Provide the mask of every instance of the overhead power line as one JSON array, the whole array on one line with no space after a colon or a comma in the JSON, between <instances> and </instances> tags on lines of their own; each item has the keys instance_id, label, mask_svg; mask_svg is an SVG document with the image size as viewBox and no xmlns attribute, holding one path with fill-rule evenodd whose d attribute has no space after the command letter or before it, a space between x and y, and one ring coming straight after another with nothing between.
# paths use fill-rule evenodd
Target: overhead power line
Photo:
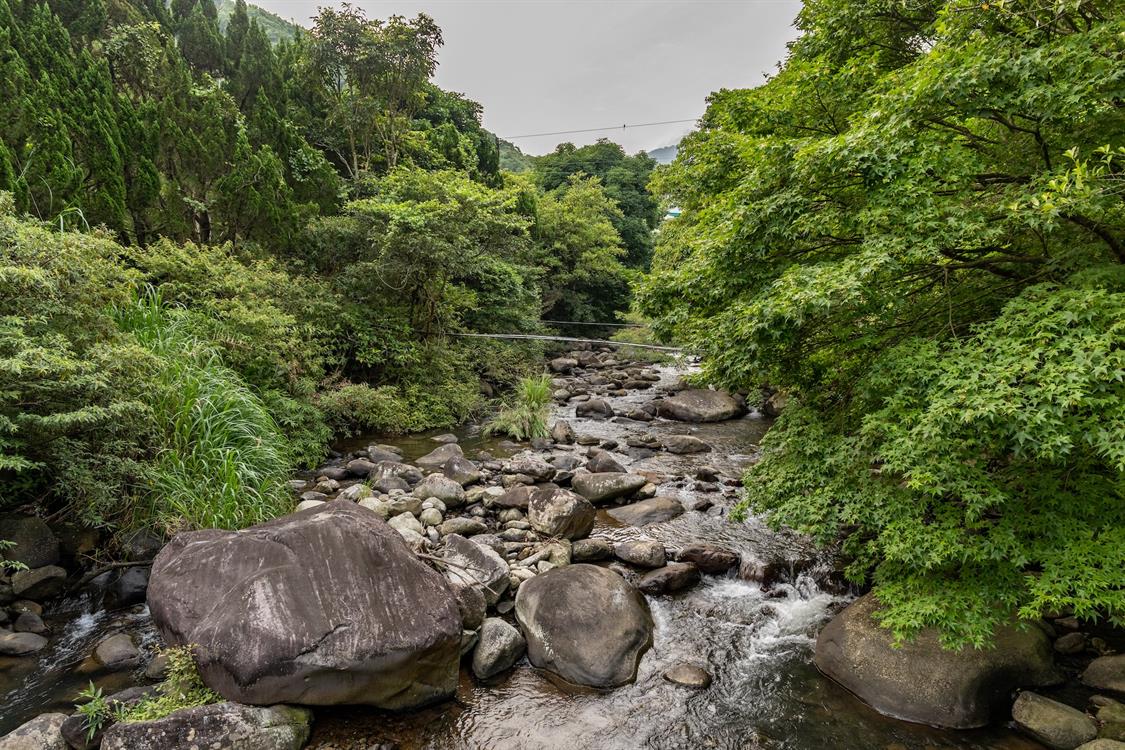
<instances>
[{"instance_id":1,"label":"overhead power line","mask_svg":"<svg viewBox=\"0 0 1125 750\"><path fill-rule=\"evenodd\" d=\"M512 140L524 138L543 137L547 136L575 134L635 128L664 125L690 123L697 122L698 118L687 119L619 125L603 127L571 130L550 132L509 136L504 139L508 140Z\"/></svg>"}]
</instances>

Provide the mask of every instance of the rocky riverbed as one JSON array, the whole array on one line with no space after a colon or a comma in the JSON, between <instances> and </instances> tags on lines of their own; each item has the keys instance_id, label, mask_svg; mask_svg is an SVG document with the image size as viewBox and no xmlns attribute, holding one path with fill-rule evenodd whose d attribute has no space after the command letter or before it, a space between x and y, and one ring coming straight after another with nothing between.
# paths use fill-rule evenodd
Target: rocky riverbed
<instances>
[{"instance_id":1,"label":"rocky riverbed","mask_svg":"<svg viewBox=\"0 0 1125 750\"><path fill-rule=\"evenodd\" d=\"M1081 686L1077 680L1016 705L1021 732L1003 723L1015 686L1009 678L974 704L973 676L1021 672L1024 688L1078 676L1098 653L1111 654L1115 640L1079 628L1062 613L1035 635L1021 635L1012 663L950 667L940 655L883 653L878 640L864 653L849 645L826 657L840 638L824 626L856 597L836 575L833 562L796 535L773 532L757 521L730 523L739 478L771 420L727 394L684 388L681 368L618 361L612 352L579 351L552 361L556 402L551 439L521 445L482 437L476 427L390 440L374 436L347 441L326 465L292 482L298 513L240 534L202 532L178 536L155 560L147 607L125 589L149 583L138 567L108 573L76 595L44 598L38 648L0 658L0 733L48 710L70 713L77 689L92 677L109 692L160 676L150 654L161 640L200 645L202 673L226 698L245 703L296 703L313 706L310 730L308 713L250 711L234 703L173 723L172 734L197 721L252 734L255 723L274 728L250 747L298 747L343 748L965 748L1072 747L1114 729L1116 656L1102 657L1107 687ZM914 690L922 664L931 677L944 668L966 681L957 696ZM874 706L914 722L886 718L816 670L813 647L822 632L816 663ZM24 632L10 615L41 606L13 595L5 608L11 630ZM972 730L935 729L918 722L975 727L996 710L999 720ZM54 747L1 740L0 750ZM866 675L846 658L856 654L878 674ZM114 743L142 743L136 733Z\"/></svg>"}]
</instances>

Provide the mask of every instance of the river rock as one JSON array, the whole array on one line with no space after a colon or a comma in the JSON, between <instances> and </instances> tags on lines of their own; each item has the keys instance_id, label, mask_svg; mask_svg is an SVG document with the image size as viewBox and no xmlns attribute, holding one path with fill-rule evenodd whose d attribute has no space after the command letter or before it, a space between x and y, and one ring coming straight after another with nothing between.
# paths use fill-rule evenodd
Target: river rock
<instances>
[{"instance_id":1,"label":"river rock","mask_svg":"<svg viewBox=\"0 0 1125 750\"><path fill-rule=\"evenodd\" d=\"M661 443L664 450L671 453L680 455L685 454L693 454L707 452L711 451L711 446L702 440L693 436L687 435L670 435L663 438Z\"/></svg>"},{"instance_id":2,"label":"river rock","mask_svg":"<svg viewBox=\"0 0 1125 750\"><path fill-rule=\"evenodd\" d=\"M243 750L300 750L309 738L311 714L307 709L284 705L252 706L228 702L177 711L159 720L131 723L116 723L106 730L101 745L102 750Z\"/></svg>"},{"instance_id":3,"label":"river rock","mask_svg":"<svg viewBox=\"0 0 1125 750\"><path fill-rule=\"evenodd\" d=\"M568 357L558 357L549 361L549 366L552 372L566 375L571 373L574 369L578 367L578 360Z\"/></svg>"},{"instance_id":4,"label":"river rock","mask_svg":"<svg viewBox=\"0 0 1125 750\"><path fill-rule=\"evenodd\" d=\"M141 654L130 635L124 633L118 633L102 640L95 649L94 656L99 663L108 669L115 671L133 669L141 664Z\"/></svg>"},{"instance_id":5,"label":"river rock","mask_svg":"<svg viewBox=\"0 0 1125 750\"><path fill-rule=\"evenodd\" d=\"M298 503L294 508L294 512L298 513L315 508L325 504L327 500L321 499L305 499Z\"/></svg>"},{"instance_id":6,"label":"river rock","mask_svg":"<svg viewBox=\"0 0 1125 750\"><path fill-rule=\"evenodd\" d=\"M389 450L378 445L369 445L366 450L368 459L376 464L386 461L393 462L401 462L402 458L401 453Z\"/></svg>"},{"instance_id":7,"label":"river rock","mask_svg":"<svg viewBox=\"0 0 1125 750\"><path fill-rule=\"evenodd\" d=\"M425 530L420 521L411 513L404 512L390 518L387 522L389 526L405 536L408 534L419 535L424 535Z\"/></svg>"},{"instance_id":8,"label":"river rock","mask_svg":"<svg viewBox=\"0 0 1125 750\"><path fill-rule=\"evenodd\" d=\"M572 544L571 557L574 562L588 562L604 560L612 556L613 552L613 545L606 539L600 537L575 540Z\"/></svg>"},{"instance_id":9,"label":"river rock","mask_svg":"<svg viewBox=\"0 0 1125 750\"><path fill-rule=\"evenodd\" d=\"M636 474L608 473L582 473L577 475L571 480L571 485L575 492L583 496L594 504L604 503L619 498L629 496L643 487L647 482L644 476Z\"/></svg>"},{"instance_id":10,"label":"river rock","mask_svg":"<svg viewBox=\"0 0 1125 750\"><path fill-rule=\"evenodd\" d=\"M459 457L463 457L463 449L456 443L442 444L429 453L413 462L421 467L429 469L438 470L452 458Z\"/></svg>"},{"instance_id":11,"label":"river rock","mask_svg":"<svg viewBox=\"0 0 1125 750\"><path fill-rule=\"evenodd\" d=\"M449 459L442 467L442 473L449 478L463 487L474 484L480 480L481 474L476 464L462 456L456 456Z\"/></svg>"},{"instance_id":12,"label":"river rock","mask_svg":"<svg viewBox=\"0 0 1125 750\"><path fill-rule=\"evenodd\" d=\"M47 645L48 639L38 634L27 632L20 632L0 635L0 656L24 656L37 652Z\"/></svg>"},{"instance_id":13,"label":"river rock","mask_svg":"<svg viewBox=\"0 0 1125 750\"><path fill-rule=\"evenodd\" d=\"M17 571L12 577L11 584L14 596L38 601L44 599L50 598L60 593L64 588L66 577L66 570L58 566L50 565L42 567Z\"/></svg>"},{"instance_id":14,"label":"river rock","mask_svg":"<svg viewBox=\"0 0 1125 750\"><path fill-rule=\"evenodd\" d=\"M638 588L644 593L652 595L668 593L691 587L700 581L700 574L698 569L693 563L679 562L674 562L644 574L637 583Z\"/></svg>"},{"instance_id":15,"label":"river rock","mask_svg":"<svg viewBox=\"0 0 1125 750\"><path fill-rule=\"evenodd\" d=\"M345 470L349 476L359 478L367 477L376 466L374 462L364 458L358 458L350 461L345 465Z\"/></svg>"},{"instance_id":16,"label":"river rock","mask_svg":"<svg viewBox=\"0 0 1125 750\"><path fill-rule=\"evenodd\" d=\"M528 508L528 520L533 528L544 535L569 539L576 539L588 536L593 527L596 513L591 503L579 494L563 489L544 489L533 492Z\"/></svg>"},{"instance_id":17,"label":"river rock","mask_svg":"<svg viewBox=\"0 0 1125 750\"><path fill-rule=\"evenodd\" d=\"M649 540L632 540L619 543L614 547L614 554L621 560L641 567L652 568L657 568L665 565L666 555L665 547L660 542Z\"/></svg>"},{"instance_id":18,"label":"river rock","mask_svg":"<svg viewBox=\"0 0 1125 750\"><path fill-rule=\"evenodd\" d=\"M355 504L335 502L297 516L288 516L235 532L208 530L180 534L161 552L153 566L148 599L154 621L168 646L196 644L201 674L208 685L227 698L253 703L298 702L308 705L365 704L388 709L407 709L451 695L456 689L461 620L452 592L442 576L416 558L400 536L374 513Z\"/></svg>"},{"instance_id":19,"label":"river rock","mask_svg":"<svg viewBox=\"0 0 1125 750\"><path fill-rule=\"evenodd\" d=\"M527 641L528 657L532 664L555 673L572 683L603 688L619 686L634 681L640 658L652 644L653 621L647 602L638 590L612 571L588 564L575 564L551 570L524 582L517 590L515 613Z\"/></svg>"},{"instance_id":20,"label":"river rock","mask_svg":"<svg viewBox=\"0 0 1125 750\"><path fill-rule=\"evenodd\" d=\"M486 524L477 518L461 517L454 517L446 520L440 524L440 531L442 535L448 535L455 534L467 537L488 532L488 528Z\"/></svg>"},{"instance_id":21,"label":"river rock","mask_svg":"<svg viewBox=\"0 0 1125 750\"><path fill-rule=\"evenodd\" d=\"M522 510L526 510L529 506L531 495L536 489L527 485L518 485L509 489L491 503L492 506L503 508L513 508Z\"/></svg>"},{"instance_id":22,"label":"river rock","mask_svg":"<svg viewBox=\"0 0 1125 750\"><path fill-rule=\"evenodd\" d=\"M374 495L372 488L363 483L357 483L344 488L338 492L335 499L345 501L358 502Z\"/></svg>"},{"instance_id":23,"label":"river rock","mask_svg":"<svg viewBox=\"0 0 1125 750\"><path fill-rule=\"evenodd\" d=\"M616 520L625 524L639 527L654 523L666 522L681 515L684 511L682 504L674 497L655 497L650 499L615 508L609 509L608 514Z\"/></svg>"},{"instance_id":24,"label":"river rock","mask_svg":"<svg viewBox=\"0 0 1125 750\"><path fill-rule=\"evenodd\" d=\"M866 594L841 612L820 632L815 651L815 663L820 670L880 712L900 719L949 728L972 728L986 725L1014 688L1021 686L1041 686L1058 683L1061 676L1054 665L1050 643L1043 631L1034 626L1022 631L1013 626L1000 627L994 637L995 647L985 651L969 648L957 651L941 648L936 630L928 629L897 649L889 631L880 627L871 616L878 606L873 594Z\"/></svg>"},{"instance_id":25,"label":"river rock","mask_svg":"<svg viewBox=\"0 0 1125 750\"><path fill-rule=\"evenodd\" d=\"M1112 691L1121 694L1125 694L1125 654L1100 656L1093 660L1083 673L1081 679L1084 684L1095 689Z\"/></svg>"},{"instance_id":26,"label":"river rock","mask_svg":"<svg viewBox=\"0 0 1125 750\"><path fill-rule=\"evenodd\" d=\"M520 456L509 461L504 469L506 474L524 475L529 477L535 482L544 482L550 480L556 472L555 468L543 459L537 456Z\"/></svg>"},{"instance_id":27,"label":"river rock","mask_svg":"<svg viewBox=\"0 0 1125 750\"><path fill-rule=\"evenodd\" d=\"M552 440L556 443L563 445L569 445L574 443L576 439L575 431L567 421L563 420L556 420L550 428L550 435Z\"/></svg>"},{"instance_id":28,"label":"river rock","mask_svg":"<svg viewBox=\"0 0 1125 750\"><path fill-rule=\"evenodd\" d=\"M466 500L465 490L460 483L441 474L431 474L421 481L413 490L414 497L424 500L428 498L435 497L442 501L448 508L463 506Z\"/></svg>"},{"instance_id":29,"label":"river rock","mask_svg":"<svg viewBox=\"0 0 1125 750\"><path fill-rule=\"evenodd\" d=\"M1018 728L1049 747L1058 750L1070 750L1097 737L1097 727L1094 721L1083 712L1030 691L1025 691L1020 694L1012 708L1012 717Z\"/></svg>"},{"instance_id":30,"label":"river rock","mask_svg":"<svg viewBox=\"0 0 1125 750\"><path fill-rule=\"evenodd\" d=\"M62 736L61 731L62 724L67 718L65 714L57 713L46 713L38 716L20 726L0 739L0 750L68 750L68 746Z\"/></svg>"},{"instance_id":31,"label":"river rock","mask_svg":"<svg viewBox=\"0 0 1125 750\"><path fill-rule=\"evenodd\" d=\"M687 422L715 422L735 418L745 413L745 406L726 392L713 390L700 389L696 390L685 390L660 402L658 412L664 418Z\"/></svg>"},{"instance_id":32,"label":"river rock","mask_svg":"<svg viewBox=\"0 0 1125 750\"><path fill-rule=\"evenodd\" d=\"M114 721L112 714L118 710L134 706L143 699L156 691L156 686L137 686L114 693L105 699L111 713L110 717L94 735L90 738L86 725L86 717L80 713L76 712L67 717L61 726L60 731L66 743L75 750L89 750L100 746L104 732Z\"/></svg>"},{"instance_id":33,"label":"river rock","mask_svg":"<svg viewBox=\"0 0 1125 750\"><path fill-rule=\"evenodd\" d=\"M16 632L33 633L39 635L45 635L48 629L40 615L33 612L25 612L19 613L12 624L12 630Z\"/></svg>"},{"instance_id":34,"label":"river rock","mask_svg":"<svg viewBox=\"0 0 1125 750\"><path fill-rule=\"evenodd\" d=\"M422 510L417 519L425 526L439 526L443 521L443 516L441 511L434 507L430 507Z\"/></svg>"},{"instance_id":35,"label":"river rock","mask_svg":"<svg viewBox=\"0 0 1125 750\"><path fill-rule=\"evenodd\" d=\"M485 618L487 610L487 605L480 586L461 584L451 582L451 587L457 600L457 604L462 620L462 626L463 630L475 631L479 629Z\"/></svg>"},{"instance_id":36,"label":"river rock","mask_svg":"<svg viewBox=\"0 0 1125 750\"><path fill-rule=\"evenodd\" d=\"M680 561L694 563L703 573L714 574L722 574L740 565L740 558L737 553L707 544L693 544L681 549L675 558Z\"/></svg>"},{"instance_id":37,"label":"river rock","mask_svg":"<svg viewBox=\"0 0 1125 750\"><path fill-rule=\"evenodd\" d=\"M31 568L40 568L57 564L60 558L60 545L58 539L45 522L37 516L13 515L0 516L0 538L12 543L12 546L0 549L0 559L20 562Z\"/></svg>"},{"instance_id":38,"label":"river rock","mask_svg":"<svg viewBox=\"0 0 1125 750\"><path fill-rule=\"evenodd\" d=\"M444 538L444 546L442 550L442 558L449 564L445 575L456 584L474 586L480 590L488 606L494 606L509 585L509 567L506 561L494 550L490 547L475 543L457 534L450 534Z\"/></svg>"},{"instance_id":39,"label":"river rock","mask_svg":"<svg viewBox=\"0 0 1125 750\"><path fill-rule=\"evenodd\" d=\"M472 658L472 670L478 679L488 679L512 667L522 657L526 650L526 641L517 629L502 619L498 618L489 618L484 621L479 633L479 638Z\"/></svg>"},{"instance_id":40,"label":"river rock","mask_svg":"<svg viewBox=\"0 0 1125 750\"><path fill-rule=\"evenodd\" d=\"M697 689L704 689L710 686L712 679L711 675L701 667L693 664L680 663L663 672L663 678L672 683Z\"/></svg>"},{"instance_id":41,"label":"river rock","mask_svg":"<svg viewBox=\"0 0 1125 750\"><path fill-rule=\"evenodd\" d=\"M592 473L625 473L625 469L613 456L609 451L592 448L588 454L588 460L586 466L587 470Z\"/></svg>"},{"instance_id":42,"label":"river rock","mask_svg":"<svg viewBox=\"0 0 1125 750\"><path fill-rule=\"evenodd\" d=\"M430 438L431 441L441 444L459 443L459 439L454 433L443 433Z\"/></svg>"},{"instance_id":43,"label":"river rock","mask_svg":"<svg viewBox=\"0 0 1125 750\"><path fill-rule=\"evenodd\" d=\"M395 489L409 490L409 487L421 481L423 477L422 471L414 466L396 461L384 461L378 463L369 476L368 481L372 488L379 492L388 493Z\"/></svg>"},{"instance_id":44,"label":"river rock","mask_svg":"<svg viewBox=\"0 0 1125 750\"><path fill-rule=\"evenodd\" d=\"M612 418L614 414L613 410L609 403L602 399L595 398L576 404L576 416L580 418L597 419L603 420Z\"/></svg>"},{"instance_id":45,"label":"river rock","mask_svg":"<svg viewBox=\"0 0 1125 750\"><path fill-rule=\"evenodd\" d=\"M1081 745L1074 750L1125 750L1125 742L1103 738L1099 738Z\"/></svg>"}]
</instances>

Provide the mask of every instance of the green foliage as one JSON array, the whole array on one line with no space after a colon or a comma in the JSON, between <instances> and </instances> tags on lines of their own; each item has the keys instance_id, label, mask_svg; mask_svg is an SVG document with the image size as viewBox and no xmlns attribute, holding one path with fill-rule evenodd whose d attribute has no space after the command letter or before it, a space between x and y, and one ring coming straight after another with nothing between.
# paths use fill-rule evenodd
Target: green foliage
<instances>
[{"instance_id":1,"label":"green foliage","mask_svg":"<svg viewBox=\"0 0 1125 750\"><path fill-rule=\"evenodd\" d=\"M10 574L22 570L27 570L28 566L21 561L8 559L5 557L0 557L0 571ZM16 543L9 540L0 539L0 552L14 548Z\"/></svg>"},{"instance_id":2,"label":"green foliage","mask_svg":"<svg viewBox=\"0 0 1125 750\"><path fill-rule=\"evenodd\" d=\"M3 204L11 199L0 193L0 467L6 482L1 502L11 506L42 500L63 504L89 524L102 524L121 502L120 493L143 473L144 447L153 434L142 394L153 367L152 358L132 340L119 334L105 309L123 300L130 275L118 262L120 247L99 234L57 233L46 226L17 220L5 214Z\"/></svg>"},{"instance_id":3,"label":"green foliage","mask_svg":"<svg viewBox=\"0 0 1125 750\"><path fill-rule=\"evenodd\" d=\"M524 378L520 380L511 399L501 407L498 413L484 428L485 434L503 434L520 441L547 436L549 432L548 425L551 409L551 379L549 375L544 374L538 376Z\"/></svg>"},{"instance_id":4,"label":"green foliage","mask_svg":"<svg viewBox=\"0 0 1125 750\"><path fill-rule=\"evenodd\" d=\"M265 404L234 372L224 365L214 345L195 336L192 318L183 312L165 307L157 294L152 292L117 308L116 319L122 330L131 334L159 360L157 378L146 395L162 445L150 475L149 501L138 506L132 525L153 524L172 531L185 525L194 528L242 528L287 513L293 505L285 484L293 467L288 444Z\"/></svg>"},{"instance_id":5,"label":"green foliage","mask_svg":"<svg viewBox=\"0 0 1125 750\"><path fill-rule=\"evenodd\" d=\"M78 693L79 703L75 706L77 713L83 717L83 721L86 732L85 737L87 742L91 741L112 717L111 707L101 688L95 686L91 680L87 687Z\"/></svg>"},{"instance_id":6,"label":"green foliage","mask_svg":"<svg viewBox=\"0 0 1125 750\"><path fill-rule=\"evenodd\" d=\"M282 41L292 40L301 33L300 27L289 21L257 6L231 0L220 0L217 4L218 19L221 29L229 35L230 31L230 25L237 16L239 4L245 9L246 20L255 22L263 31L271 43L276 44Z\"/></svg>"},{"instance_id":7,"label":"green foliage","mask_svg":"<svg viewBox=\"0 0 1125 750\"><path fill-rule=\"evenodd\" d=\"M1113 3L1084 1L1057 4L812 0L798 18L802 33L780 73L758 90L714 93L700 131L685 138L676 163L656 174L655 190L684 213L662 227L652 273L641 288L638 305L663 338L676 338L705 355L704 374L711 381L751 390L766 382L787 390L792 405L765 442L763 458L746 477L748 509L812 534L825 543L842 542L853 580L873 583L884 623L902 638L936 624L947 645L985 644L994 626L1015 612L1033 618L1043 608L1072 607L1081 618L1125 622L1122 559L1125 380L1122 275L1125 211L1118 186L1124 161L1120 11Z\"/></svg>"},{"instance_id":8,"label":"green foliage","mask_svg":"<svg viewBox=\"0 0 1125 750\"><path fill-rule=\"evenodd\" d=\"M657 200L647 191L647 184L656 162L643 153L629 157L620 146L605 139L601 139L595 144L578 148L568 143L559 145L555 152L535 159L535 172L538 183L549 192L565 186L577 175L588 175L599 179L607 196L617 204L618 211L610 218L625 250L623 261L630 268L647 269L652 252L652 230L656 228L660 215Z\"/></svg>"},{"instance_id":9,"label":"green foliage","mask_svg":"<svg viewBox=\"0 0 1125 750\"><path fill-rule=\"evenodd\" d=\"M121 707L114 717L118 722L129 723L159 720L177 711L203 706L222 701L222 697L205 685L200 677L192 645L165 649L162 653L169 659L165 679L157 686L155 694L149 695L130 707Z\"/></svg>"}]
</instances>

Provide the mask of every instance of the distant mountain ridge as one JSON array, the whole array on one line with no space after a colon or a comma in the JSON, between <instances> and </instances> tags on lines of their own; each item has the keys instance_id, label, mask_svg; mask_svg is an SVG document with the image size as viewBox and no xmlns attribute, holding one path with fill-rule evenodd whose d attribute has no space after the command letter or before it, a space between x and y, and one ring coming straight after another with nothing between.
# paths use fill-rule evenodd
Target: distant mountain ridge
<instances>
[{"instance_id":1,"label":"distant mountain ridge","mask_svg":"<svg viewBox=\"0 0 1125 750\"><path fill-rule=\"evenodd\" d=\"M293 39L303 28L299 25L252 4L248 4L247 12L250 19L256 21L274 45L281 41ZM235 0L217 0L216 4L220 29L225 33L226 25L235 8Z\"/></svg>"},{"instance_id":2,"label":"distant mountain ridge","mask_svg":"<svg viewBox=\"0 0 1125 750\"><path fill-rule=\"evenodd\" d=\"M669 145L646 152L652 158L659 164L669 164L676 158L678 151L678 145Z\"/></svg>"}]
</instances>

